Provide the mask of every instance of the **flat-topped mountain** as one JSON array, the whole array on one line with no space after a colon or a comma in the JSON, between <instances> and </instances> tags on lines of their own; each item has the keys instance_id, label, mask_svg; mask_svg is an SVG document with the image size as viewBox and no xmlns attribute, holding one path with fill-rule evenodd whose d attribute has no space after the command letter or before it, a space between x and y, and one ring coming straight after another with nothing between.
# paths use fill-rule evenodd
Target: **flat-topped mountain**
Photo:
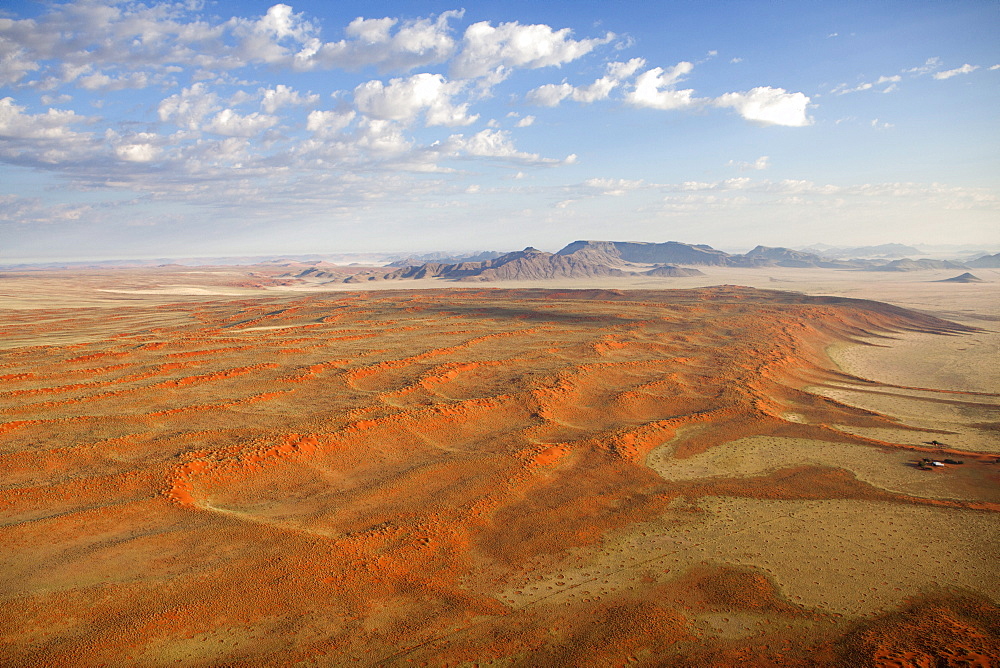
<instances>
[{"instance_id":1,"label":"flat-topped mountain","mask_svg":"<svg viewBox=\"0 0 1000 668\"><path fill-rule=\"evenodd\" d=\"M505 254L495 259L478 262L462 262L449 264L437 263L426 263L422 265L405 267L384 275L384 280L431 278L443 278L463 281L530 280L560 278L579 278L613 276L625 276L626 272L607 264L589 259L585 256L563 255L553 254L528 247L523 250Z\"/></svg>"},{"instance_id":2,"label":"flat-topped mountain","mask_svg":"<svg viewBox=\"0 0 1000 668\"><path fill-rule=\"evenodd\" d=\"M645 242L589 241L580 240L571 243L557 252L557 255L566 256L580 254L595 258L603 256L634 263L652 263L714 265L724 266L729 264L730 254L707 245L692 244L670 241L661 243Z\"/></svg>"}]
</instances>

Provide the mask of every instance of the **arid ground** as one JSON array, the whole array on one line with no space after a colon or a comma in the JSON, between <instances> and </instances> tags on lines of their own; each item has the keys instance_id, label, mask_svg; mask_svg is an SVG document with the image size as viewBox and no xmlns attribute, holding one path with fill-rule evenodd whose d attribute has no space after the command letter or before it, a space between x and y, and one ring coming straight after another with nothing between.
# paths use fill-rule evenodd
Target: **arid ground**
<instances>
[{"instance_id":1,"label":"arid ground","mask_svg":"<svg viewBox=\"0 0 1000 668\"><path fill-rule=\"evenodd\" d=\"M992 666L1000 662L1000 463L1000 271L983 270L981 284L934 283L948 272L891 275L827 270L707 268L701 277L466 287L433 281L380 283L377 290L291 285L260 269L172 269L0 272L0 664L14 666L168 665L693 666ZM959 462L920 468L922 459Z\"/></svg>"}]
</instances>

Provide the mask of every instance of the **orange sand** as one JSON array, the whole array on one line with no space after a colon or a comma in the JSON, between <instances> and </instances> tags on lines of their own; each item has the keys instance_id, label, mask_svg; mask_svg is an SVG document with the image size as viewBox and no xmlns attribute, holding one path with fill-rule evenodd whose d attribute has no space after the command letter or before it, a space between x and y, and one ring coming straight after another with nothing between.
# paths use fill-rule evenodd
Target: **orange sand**
<instances>
[{"instance_id":1,"label":"orange sand","mask_svg":"<svg viewBox=\"0 0 1000 668\"><path fill-rule=\"evenodd\" d=\"M891 418L806 393L803 385L842 380L822 351L831 343L907 331L960 334L968 328L881 303L725 287L672 291L432 290L239 299L215 297L167 304L137 300L114 319L89 307L10 312L3 329L8 342L0 362L0 470L4 471L0 499L0 663L7 665L425 665L940 665L982 665L998 653L996 601L951 591L876 618L854 619L796 604L762 571L712 560L673 571L651 560L624 587L603 587L593 574L571 582L565 568L596 564L612 537L664 518L697 531L698 499L713 497L788 500L856 499L888 506L932 507L992 518L1000 506L974 496L997 481L997 469L988 453L961 451L968 474L954 474L958 501L882 491L840 468L800 466L755 477L668 481L646 465L646 456L667 443L681 459L740 438L767 435L864 445L876 451L921 447L854 435L832 425L893 426Z\"/></svg>"}]
</instances>

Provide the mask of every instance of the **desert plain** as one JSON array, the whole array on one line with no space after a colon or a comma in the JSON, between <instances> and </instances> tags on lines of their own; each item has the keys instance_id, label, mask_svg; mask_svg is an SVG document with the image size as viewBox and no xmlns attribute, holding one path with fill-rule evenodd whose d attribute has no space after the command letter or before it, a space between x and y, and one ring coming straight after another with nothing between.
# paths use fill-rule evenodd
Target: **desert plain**
<instances>
[{"instance_id":1,"label":"desert plain","mask_svg":"<svg viewBox=\"0 0 1000 668\"><path fill-rule=\"evenodd\" d=\"M144 269L0 271L0 665L281 666L991 666L1000 663L1000 531L1000 270L978 270L983 284L938 283L955 272L923 271L889 275L839 270L705 267L703 276L467 285L429 280L329 287L282 281L273 269L164 267Z\"/></svg>"}]
</instances>

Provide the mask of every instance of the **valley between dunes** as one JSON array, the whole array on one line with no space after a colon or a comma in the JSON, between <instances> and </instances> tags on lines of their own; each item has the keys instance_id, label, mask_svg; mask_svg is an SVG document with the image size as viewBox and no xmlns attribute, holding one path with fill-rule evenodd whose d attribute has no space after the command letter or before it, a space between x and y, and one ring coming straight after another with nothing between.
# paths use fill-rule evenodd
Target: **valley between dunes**
<instances>
[{"instance_id":1,"label":"valley between dunes","mask_svg":"<svg viewBox=\"0 0 1000 668\"><path fill-rule=\"evenodd\" d=\"M717 284L740 279L739 270L637 285L608 280L580 290L568 285L402 289L305 291L255 284L231 269L186 273L179 293L176 271L21 272L0 277L0 665L700 666L989 666L1000 660L1000 578L996 570L1000 532L1000 389L997 293L993 285L849 284L842 274L769 269L752 280L789 290L881 298L894 303ZM920 470L921 458L964 462Z\"/></svg>"}]
</instances>

